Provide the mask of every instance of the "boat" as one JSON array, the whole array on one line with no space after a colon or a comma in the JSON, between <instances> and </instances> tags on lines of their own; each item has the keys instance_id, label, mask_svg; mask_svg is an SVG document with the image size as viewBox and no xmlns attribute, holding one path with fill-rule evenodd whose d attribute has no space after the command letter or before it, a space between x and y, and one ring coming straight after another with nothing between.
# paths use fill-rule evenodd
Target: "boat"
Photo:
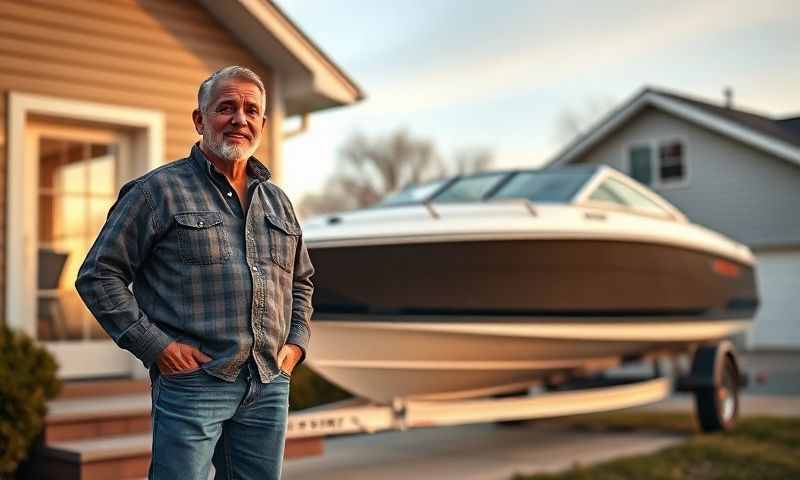
<instances>
[{"instance_id":1,"label":"boat","mask_svg":"<svg viewBox=\"0 0 800 480\"><path fill-rule=\"evenodd\" d=\"M692 222L667 200L620 172L604 165L552 169L495 171L454 177L409 187L373 207L314 218L303 224L303 237L315 266L311 347L307 363L323 377L358 396L383 404L406 398L468 398L492 395L539 383L585 377L656 354L667 355L689 352L702 343L728 338L749 329L758 306L754 256L746 246Z\"/></svg>"}]
</instances>

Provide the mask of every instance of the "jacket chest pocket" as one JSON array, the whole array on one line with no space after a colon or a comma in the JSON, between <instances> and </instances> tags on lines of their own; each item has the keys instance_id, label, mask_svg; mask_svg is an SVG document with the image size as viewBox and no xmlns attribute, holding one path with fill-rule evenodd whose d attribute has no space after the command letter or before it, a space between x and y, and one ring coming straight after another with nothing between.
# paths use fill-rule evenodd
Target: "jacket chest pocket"
<instances>
[{"instance_id":1,"label":"jacket chest pocket","mask_svg":"<svg viewBox=\"0 0 800 480\"><path fill-rule=\"evenodd\" d=\"M223 226L222 215L218 212L187 212L174 215L177 226L179 242L179 249L181 260L186 263L203 265L224 263L229 260L231 253L227 238Z\"/></svg>"},{"instance_id":2,"label":"jacket chest pocket","mask_svg":"<svg viewBox=\"0 0 800 480\"><path fill-rule=\"evenodd\" d=\"M292 271L299 237L301 233L300 228L284 220L273 214L269 213L265 215L269 238L269 248L272 261L280 267L288 272Z\"/></svg>"}]
</instances>

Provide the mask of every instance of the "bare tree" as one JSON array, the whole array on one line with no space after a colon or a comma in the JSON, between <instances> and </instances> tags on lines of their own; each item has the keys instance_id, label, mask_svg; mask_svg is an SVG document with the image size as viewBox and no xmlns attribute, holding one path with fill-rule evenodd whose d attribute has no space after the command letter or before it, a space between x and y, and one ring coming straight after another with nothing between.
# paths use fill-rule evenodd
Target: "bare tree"
<instances>
[{"instance_id":1,"label":"bare tree","mask_svg":"<svg viewBox=\"0 0 800 480\"><path fill-rule=\"evenodd\" d=\"M454 154L452 169L450 174L455 175L462 175L480 172L488 169L492 166L494 159L491 151L483 148L471 148L459 150Z\"/></svg>"},{"instance_id":2,"label":"bare tree","mask_svg":"<svg viewBox=\"0 0 800 480\"><path fill-rule=\"evenodd\" d=\"M585 133L590 128L601 118L610 112L615 106L617 102L613 98L606 96L594 96L586 99L581 108L575 109L568 107L563 108L556 119L555 135L555 140L560 143L565 143L571 141L580 135Z\"/></svg>"},{"instance_id":3,"label":"bare tree","mask_svg":"<svg viewBox=\"0 0 800 480\"><path fill-rule=\"evenodd\" d=\"M356 134L350 137L340 150L336 174L333 179L333 183L338 183L344 191L356 197L358 206L365 206L376 202L387 193L394 191L410 183L417 183L442 174L441 159L430 140L412 138L406 130L400 130L388 136L370 140L362 134Z\"/></svg>"},{"instance_id":4,"label":"bare tree","mask_svg":"<svg viewBox=\"0 0 800 480\"><path fill-rule=\"evenodd\" d=\"M305 195L298 204L298 212L303 218L313 215L366 207L377 202L389 193L399 190L411 184L420 183L452 174L470 173L488 168L492 162L492 153L485 149L474 148L459 151L451 162L445 162L430 140L414 138L405 130L399 130L387 136L371 139L359 133L352 135L340 148L335 173L326 183L321 193Z\"/></svg>"}]
</instances>

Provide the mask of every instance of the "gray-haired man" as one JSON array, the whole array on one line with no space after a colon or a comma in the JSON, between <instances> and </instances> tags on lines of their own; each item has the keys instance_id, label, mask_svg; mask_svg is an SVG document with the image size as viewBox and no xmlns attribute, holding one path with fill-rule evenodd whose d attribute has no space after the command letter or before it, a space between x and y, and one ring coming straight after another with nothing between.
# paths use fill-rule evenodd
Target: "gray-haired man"
<instances>
[{"instance_id":1,"label":"gray-haired man","mask_svg":"<svg viewBox=\"0 0 800 480\"><path fill-rule=\"evenodd\" d=\"M153 386L153 454L149 478L168 479L207 479L212 459L218 478L277 479L280 475L288 409L289 378L293 368L303 359L310 332L313 270L292 205L283 191L268 181L271 172L252 155L259 143L265 124L266 93L261 79L249 69L232 65L216 72L201 84L193 120L202 140L192 148L190 156L157 169L123 186L106 222L80 270L76 286L90 310L119 346L132 352L149 368Z\"/></svg>"}]
</instances>

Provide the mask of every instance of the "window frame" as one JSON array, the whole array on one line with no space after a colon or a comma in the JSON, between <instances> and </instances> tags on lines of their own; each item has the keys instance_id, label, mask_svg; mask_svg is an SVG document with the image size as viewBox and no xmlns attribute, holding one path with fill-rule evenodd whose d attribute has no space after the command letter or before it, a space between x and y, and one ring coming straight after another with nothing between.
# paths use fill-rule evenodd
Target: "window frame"
<instances>
[{"instance_id":1,"label":"window frame","mask_svg":"<svg viewBox=\"0 0 800 480\"><path fill-rule=\"evenodd\" d=\"M689 163L689 156L690 149L687 135L663 135L646 140L639 140L628 142L623 146L623 164L625 167L625 174L638 182L636 178L632 177L632 162L630 152L637 147L648 147L651 153L650 158L650 164L652 175L652 184L642 184L650 188L661 190L681 189L689 187L691 171ZM684 172L683 177L679 180L672 180L664 181L661 176L661 163L660 152L661 146L673 142L680 143L682 147Z\"/></svg>"},{"instance_id":2,"label":"window frame","mask_svg":"<svg viewBox=\"0 0 800 480\"><path fill-rule=\"evenodd\" d=\"M502 171L487 171L466 175L460 175L456 177L450 182L448 182L439 189L428 198L428 202L435 204L447 204L466 203L483 202L502 185L506 183L508 179L514 176L517 172ZM499 178L496 183L489 188L486 192L484 192L480 199L475 200L463 201L458 200L452 201L441 201L440 197L448 191L457 183L461 181L481 178L482 177L490 177L492 176L498 176Z\"/></svg>"},{"instance_id":3,"label":"window frame","mask_svg":"<svg viewBox=\"0 0 800 480\"><path fill-rule=\"evenodd\" d=\"M9 209L7 213L7 252L5 296L5 312L8 326L36 338L37 257L38 231L38 164L34 167L26 164L27 133L30 129L31 119L40 116L60 120L84 122L125 130L131 139L131 152L129 157L132 161L119 167L125 181L164 164L165 138L166 123L164 114L158 111L10 91L7 96L8 136L7 178L8 184L7 200L9 204L37 206L31 215L31 207ZM29 201L31 195L37 200L34 204Z\"/></svg>"},{"instance_id":4,"label":"window frame","mask_svg":"<svg viewBox=\"0 0 800 480\"><path fill-rule=\"evenodd\" d=\"M637 181L612 169L605 169L605 171L598 174L586 184L575 200L574 204L586 208L598 209L638 215L655 219L687 222L685 215L654 192L649 191L649 187L644 187ZM631 206L591 199L591 195L606 182L611 179L615 180L645 197L663 210L664 214Z\"/></svg>"}]
</instances>

